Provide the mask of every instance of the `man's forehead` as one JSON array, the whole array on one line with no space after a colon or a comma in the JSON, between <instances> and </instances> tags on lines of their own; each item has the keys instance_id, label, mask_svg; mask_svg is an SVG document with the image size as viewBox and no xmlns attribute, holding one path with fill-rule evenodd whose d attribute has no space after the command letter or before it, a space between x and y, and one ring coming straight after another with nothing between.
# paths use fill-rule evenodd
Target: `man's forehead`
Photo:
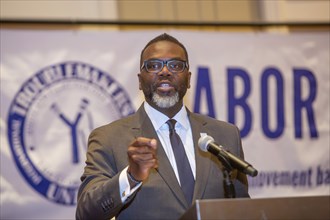
<instances>
[{"instance_id":1,"label":"man's forehead","mask_svg":"<svg viewBox=\"0 0 330 220\"><path fill-rule=\"evenodd\" d=\"M172 56L185 58L185 54L183 48L177 44L169 41L158 41L148 46L144 52L143 55L144 58L152 57L156 56L156 57L165 55L168 56Z\"/></svg>"}]
</instances>

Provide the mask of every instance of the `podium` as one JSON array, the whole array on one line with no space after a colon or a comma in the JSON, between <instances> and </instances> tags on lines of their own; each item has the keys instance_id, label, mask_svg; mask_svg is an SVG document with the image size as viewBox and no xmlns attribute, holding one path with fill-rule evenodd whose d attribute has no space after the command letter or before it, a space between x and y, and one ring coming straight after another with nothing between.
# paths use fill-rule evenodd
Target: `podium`
<instances>
[{"instance_id":1,"label":"podium","mask_svg":"<svg viewBox=\"0 0 330 220\"><path fill-rule=\"evenodd\" d=\"M203 200L196 200L196 202L179 220L210 220L225 219L229 220L238 219L252 219L269 220L273 219L280 220L286 219L290 220L294 219L298 220L307 219L321 219L330 220L330 196L317 196L311 197L298 197L276 198L266 198L250 199L246 198L242 199L225 199Z\"/></svg>"}]
</instances>

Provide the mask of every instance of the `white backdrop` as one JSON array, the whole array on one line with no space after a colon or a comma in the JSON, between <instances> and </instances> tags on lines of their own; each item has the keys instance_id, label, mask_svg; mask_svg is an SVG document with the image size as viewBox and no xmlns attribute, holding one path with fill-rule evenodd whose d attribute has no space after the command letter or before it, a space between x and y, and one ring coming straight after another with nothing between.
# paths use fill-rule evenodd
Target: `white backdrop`
<instances>
[{"instance_id":1,"label":"white backdrop","mask_svg":"<svg viewBox=\"0 0 330 220\"><path fill-rule=\"evenodd\" d=\"M138 79L140 51L149 40L165 31L114 32L110 31L45 31L1 30L1 219L74 219L77 189L80 183L79 178L83 171L87 137L91 129L132 113L137 109L143 100L142 92L138 92ZM190 67L192 74L191 87L185 100L187 106L192 110L234 123L241 129L246 160L259 170L259 175L249 180L251 198L314 195L330 195L329 96L329 33L270 34L260 33L251 34L245 33L230 34L210 32L167 31L185 44L189 53Z\"/></svg>"}]
</instances>

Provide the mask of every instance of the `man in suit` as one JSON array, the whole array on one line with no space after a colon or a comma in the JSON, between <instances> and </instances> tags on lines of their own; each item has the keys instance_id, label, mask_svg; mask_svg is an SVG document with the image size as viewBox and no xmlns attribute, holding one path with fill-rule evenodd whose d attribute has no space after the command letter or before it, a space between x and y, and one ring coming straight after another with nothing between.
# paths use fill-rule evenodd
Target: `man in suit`
<instances>
[{"instance_id":1,"label":"man in suit","mask_svg":"<svg viewBox=\"0 0 330 220\"><path fill-rule=\"evenodd\" d=\"M96 129L89 136L86 165L78 195L78 202L76 214L76 219L110 219L114 216L118 219L177 219L186 212L196 199L209 199L224 198L223 175L222 166L216 157L199 149L197 144L201 134L207 134L213 137L217 143L227 147L229 151L239 157L244 158L239 131L236 126L205 116L191 112L183 105L183 98L190 87L190 76L188 54L184 45L175 38L167 34L162 34L149 42L142 51L140 59L139 88L144 93L145 101L135 114ZM247 179L245 175L239 172L232 172L232 177L237 197L249 197L247 189Z\"/></svg>"}]
</instances>

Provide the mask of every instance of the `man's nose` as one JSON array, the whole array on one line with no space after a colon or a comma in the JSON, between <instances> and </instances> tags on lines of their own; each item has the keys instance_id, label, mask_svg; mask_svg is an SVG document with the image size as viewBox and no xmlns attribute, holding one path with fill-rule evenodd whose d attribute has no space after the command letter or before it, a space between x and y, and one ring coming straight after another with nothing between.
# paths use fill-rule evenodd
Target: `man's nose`
<instances>
[{"instance_id":1,"label":"man's nose","mask_svg":"<svg viewBox=\"0 0 330 220\"><path fill-rule=\"evenodd\" d=\"M163 76L168 75L166 76L172 75L172 73L168 68L166 64L165 63L162 69L158 74L159 75Z\"/></svg>"}]
</instances>

